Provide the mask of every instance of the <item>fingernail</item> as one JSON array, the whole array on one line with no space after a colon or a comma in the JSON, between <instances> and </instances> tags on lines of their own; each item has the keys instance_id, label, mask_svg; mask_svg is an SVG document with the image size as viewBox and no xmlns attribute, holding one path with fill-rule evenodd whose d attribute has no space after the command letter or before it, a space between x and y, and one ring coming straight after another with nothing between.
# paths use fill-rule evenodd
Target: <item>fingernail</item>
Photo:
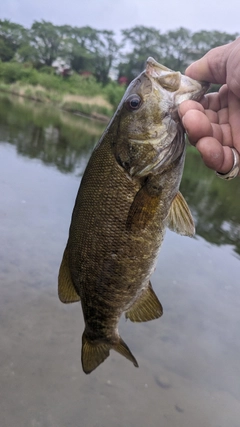
<instances>
[{"instance_id":1,"label":"fingernail","mask_svg":"<svg viewBox=\"0 0 240 427\"><path fill-rule=\"evenodd\" d=\"M182 123L185 129L186 134L189 135L188 133L188 129L187 129L185 121L187 121L185 119L185 115L184 115L181 120L182 120Z\"/></svg>"}]
</instances>

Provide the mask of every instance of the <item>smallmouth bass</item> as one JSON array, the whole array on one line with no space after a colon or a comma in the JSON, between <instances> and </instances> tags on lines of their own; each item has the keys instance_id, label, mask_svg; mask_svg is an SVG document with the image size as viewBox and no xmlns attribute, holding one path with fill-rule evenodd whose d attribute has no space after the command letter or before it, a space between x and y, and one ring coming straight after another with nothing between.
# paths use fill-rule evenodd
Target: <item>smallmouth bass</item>
<instances>
[{"instance_id":1,"label":"smallmouth bass","mask_svg":"<svg viewBox=\"0 0 240 427\"><path fill-rule=\"evenodd\" d=\"M62 302L67 303L81 301L85 324L82 340L82 366L85 373L90 373L109 356L110 350L113 349L127 358L137 367L138 363L128 347L118 333L118 321L124 311L127 318L134 322L148 321L160 317L163 311L160 303L151 286L150 277L154 270L166 227L186 236L192 236L195 230L193 220L187 204L179 190L185 160L185 134L177 113L177 107L183 100L192 99L199 100L208 88L208 84L198 82L158 64L153 58L149 58L144 71L130 83L116 112L92 153L81 182L73 211L68 240L64 253L59 273L59 297Z\"/></svg>"}]
</instances>

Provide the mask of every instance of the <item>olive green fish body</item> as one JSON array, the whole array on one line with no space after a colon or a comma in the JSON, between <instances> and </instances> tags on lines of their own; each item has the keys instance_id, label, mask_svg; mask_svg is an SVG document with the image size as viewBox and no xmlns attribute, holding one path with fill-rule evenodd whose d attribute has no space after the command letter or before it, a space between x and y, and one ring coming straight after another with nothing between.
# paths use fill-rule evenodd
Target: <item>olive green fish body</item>
<instances>
[{"instance_id":1,"label":"olive green fish body","mask_svg":"<svg viewBox=\"0 0 240 427\"><path fill-rule=\"evenodd\" d=\"M110 150L108 140L94 152L83 179L77 198L70 230L71 239L68 246L69 256L69 264L73 281L85 307L84 313L88 312L87 308L93 295L95 300L94 318L97 312L107 304L107 310L101 312L101 319L105 316L108 322L111 316L118 317L129 307L136 296L148 283L159 248L162 241L165 228L164 221L168 213L171 202L169 198L170 189L163 187L155 197L157 200L151 212L151 220L147 220L147 224L142 224L140 217L134 224L134 217L129 219L129 214L136 198L142 188L140 180L130 180L125 171L120 168L113 155L109 155ZM146 199L151 200L152 196L148 194L146 189ZM176 187L171 198L175 196L178 189ZM141 203L136 202L136 207L142 208ZM85 320L89 323L89 318L85 314ZM160 186L162 180L157 176ZM87 283L87 287L81 285Z\"/></svg>"},{"instance_id":2,"label":"olive green fish body","mask_svg":"<svg viewBox=\"0 0 240 427\"><path fill-rule=\"evenodd\" d=\"M114 349L138 366L137 361L119 335L118 330L118 321L123 312L131 321L146 321L162 316L162 307L150 285L150 277L154 270L157 258L164 236L166 226L184 235L192 235L194 231L193 221L187 205L179 191L179 187L184 164L185 144L183 129L176 115L176 100L170 104L168 90L162 86L171 84L170 89L180 90L179 73L172 72L149 58L147 71L141 74L129 87L115 115L92 154L81 182L72 216L68 242L64 254L59 275L59 296L62 302L81 301L86 328L83 334L82 363L84 372L89 373L108 357L110 349ZM163 71L167 76L161 82L161 91L159 91L159 76ZM195 93L203 93L202 86L196 82ZM169 82L169 74L177 74L176 80ZM166 107L165 92L167 100Z\"/></svg>"}]
</instances>

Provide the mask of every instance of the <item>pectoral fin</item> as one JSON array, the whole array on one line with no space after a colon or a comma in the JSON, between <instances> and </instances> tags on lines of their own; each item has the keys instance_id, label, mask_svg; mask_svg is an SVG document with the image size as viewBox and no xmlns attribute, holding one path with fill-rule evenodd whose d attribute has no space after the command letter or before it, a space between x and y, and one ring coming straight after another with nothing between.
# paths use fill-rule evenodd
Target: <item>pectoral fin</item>
<instances>
[{"instance_id":1,"label":"pectoral fin","mask_svg":"<svg viewBox=\"0 0 240 427\"><path fill-rule=\"evenodd\" d=\"M80 298L76 291L72 282L68 261L68 252L67 247L64 252L62 261L60 267L58 279L58 295L61 302L66 303L71 303L80 301Z\"/></svg>"},{"instance_id":2,"label":"pectoral fin","mask_svg":"<svg viewBox=\"0 0 240 427\"><path fill-rule=\"evenodd\" d=\"M133 322L142 322L152 320L160 317L163 313L162 306L153 290L150 281L148 287L144 289L140 296L132 306L125 314L125 317L130 319Z\"/></svg>"},{"instance_id":3,"label":"pectoral fin","mask_svg":"<svg viewBox=\"0 0 240 427\"><path fill-rule=\"evenodd\" d=\"M179 191L173 200L171 205L168 217L168 227L173 231L182 235L188 236L192 237L195 233L195 228L193 220L192 215L186 201Z\"/></svg>"},{"instance_id":4,"label":"pectoral fin","mask_svg":"<svg viewBox=\"0 0 240 427\"><path fill-rule=\"evenodd\" d=\"M146 187L142 187L137 193L129 210L126 226L127 230L131 231L135 231L145 229L147 225L151 222L154 217L157 208L159 204L159 195L150 195Z\"/></svg>"}]
</instances>

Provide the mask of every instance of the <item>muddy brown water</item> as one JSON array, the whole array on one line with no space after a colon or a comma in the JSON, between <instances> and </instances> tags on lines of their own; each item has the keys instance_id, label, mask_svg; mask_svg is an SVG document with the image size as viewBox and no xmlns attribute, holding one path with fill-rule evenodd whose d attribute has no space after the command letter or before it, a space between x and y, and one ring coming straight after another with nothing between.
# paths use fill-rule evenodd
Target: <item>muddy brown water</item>
<instances>
[{"instance_id":1,"label":"muddy brown water","mask_svg":"<svg viewBox=\"0 0 240 427\"><path fill-rule=\"evenodd\" d=\"M62 305L57 296L57 278L59 265L66 240L74 201L84 167L92 149L103 129L102 125L12 98L0 97L0 349L0 427L201 427L239 427L240 411L240 308L240 179L229 183L221 182L202 163L194 149L189 149L181 188L192 210L197 227L196 238L191 239L167 232L152 281L153 286L164 308L163 318L148 323L136 324L120 319L120 333L139 362L139 369L115 352L95 371L87 377L82 371L80 357L83 320L80 304Z\"/></svg>"}]
</instances>

